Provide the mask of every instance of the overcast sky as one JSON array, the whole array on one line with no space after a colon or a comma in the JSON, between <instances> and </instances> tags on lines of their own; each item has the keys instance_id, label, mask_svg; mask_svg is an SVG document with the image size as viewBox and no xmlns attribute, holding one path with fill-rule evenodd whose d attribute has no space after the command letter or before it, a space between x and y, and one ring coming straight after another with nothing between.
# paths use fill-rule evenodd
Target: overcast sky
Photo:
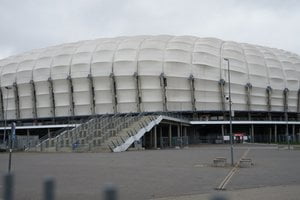
<instances>
[{"instance_id":1,"label":"overcast sky","mask_svg":"<svg viewBox=\"0 0 300 200\"><path fill-rule=\"evenodd\" d=\"M280 48L300 54L300 0L294 0L201 0L66 0L0 0L0 58L2 58L30 50L68 42L74 42L79 40L126 35L152 34L191 35L202 37L215 37L225 40L230 40Z\"/></svg>"}]
</instances>

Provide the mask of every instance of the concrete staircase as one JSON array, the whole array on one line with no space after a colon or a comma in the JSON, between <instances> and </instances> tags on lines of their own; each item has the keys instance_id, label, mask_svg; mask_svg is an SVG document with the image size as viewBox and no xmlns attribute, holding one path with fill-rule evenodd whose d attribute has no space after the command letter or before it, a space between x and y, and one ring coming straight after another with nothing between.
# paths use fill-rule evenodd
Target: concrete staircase
<instances>
[{"instance_id":1,"label":"concrete staircase","mask_svg":"<svg viewBox=\"0 0 300 200\"><path fill-rule=\"evenodd\" d=\"M149 131L162 120L162 116L150 115L142 115L144 114L135 115L130 113L125 115L118 114L112 115L104 115L95 117L80 125L72 129L62 131L60 134L52 138L46 138L33 148L28 149L28 151L55 152L118 152L125 151L141 138L145 133Z\"/></svg>"}]
</instances>

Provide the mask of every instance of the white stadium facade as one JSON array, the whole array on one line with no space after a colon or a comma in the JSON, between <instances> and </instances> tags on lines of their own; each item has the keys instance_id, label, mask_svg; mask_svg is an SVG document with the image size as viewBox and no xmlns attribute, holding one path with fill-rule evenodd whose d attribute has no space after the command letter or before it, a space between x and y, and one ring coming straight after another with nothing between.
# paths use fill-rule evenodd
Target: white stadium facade
<instances>
[{"instance_id":1,"label":"white stadium facade","mask_svg":"<svg viewBox=\"0 0 300 200\"><path fill-rule=\"evenodd\" d=\"M21 144L28 149L29 137L37 136L41 139L35 145L42 149L53 147L57 150L62 148L82 146L89 150L106 145L110 139L110 150L114 150L131 138L130 148L138 143L145 147L173 146L173 141L181 140L187 143L223 143L229 133L229 104L227 97L232 97L233 131L242 140L253 142L283 142L290 138L295 142L300 140L299 134L300 86L300 55L278 49L211 38L202 38L190 36L179 36L159 35L157 36L138 36L96 39L66 44L35 50L0 60L0 78L1 96L0 100L1 138L2 144L8 140L9 130L8 125L12 122L17 122L17 135L27 137L27 142ZM142 120L142 116L149 116L134 132L132 127L136 121ZM131 130L118 141L113 141L123 129ZM147 130L134 140L141 129ZM230 95L228 89L230 71L230 82L231 90ZM113 130L119 124L123 124L121 128ZM153 126L147 126L155 121ZM94 125L87 125L93 121Z\"/></svg>"}]
</instances>

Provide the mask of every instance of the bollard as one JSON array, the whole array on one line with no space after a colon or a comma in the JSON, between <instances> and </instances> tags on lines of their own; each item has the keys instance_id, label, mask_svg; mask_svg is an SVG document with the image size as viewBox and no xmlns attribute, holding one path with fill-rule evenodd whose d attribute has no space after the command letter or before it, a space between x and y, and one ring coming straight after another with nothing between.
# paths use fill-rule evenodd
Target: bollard
<instances>
[{"instance_id":1,"label":"bollard","mask_svg":"<svg viewBox=\"0 0 300 200\"><path fill-rule=\"evenodd\" d=\"M4 200L13 200L13 175L9 173L10 174L5 175L4 178L4 189L3 194Z\"/></svg>"},{"instance_id":2,"label":"bollard","mask_svg":"<svg viewBox=\"0 0 300 200\"><path fill-rule=\"evenodd\" d=\"M227 198L223 196L217 195L215 196L214 196L210 199L213 200L227 200Z\"/></svg>"},{"instance_id":3,"label":"bollard","mask_svg":"<svg viewBox=\"0 0 300 200\"><path fill-rule=\"evenodd\" d=\"M117 200L117 188L113 185L107 185L104 191L104 200Z\"/></svg>"},{"instance_id":4,"label":"bollard","mask_svg":"<svg viewBox=\"0 0 300 200\"><path fill-rule=\"evenodd\" d=\"M54 189L55 186L53 178L49 178L51 177L47 178L46 179L44 183L44 200L52 200L56 199L54 197L54 191L55 187Z\"/></svg>"}]
</instances>

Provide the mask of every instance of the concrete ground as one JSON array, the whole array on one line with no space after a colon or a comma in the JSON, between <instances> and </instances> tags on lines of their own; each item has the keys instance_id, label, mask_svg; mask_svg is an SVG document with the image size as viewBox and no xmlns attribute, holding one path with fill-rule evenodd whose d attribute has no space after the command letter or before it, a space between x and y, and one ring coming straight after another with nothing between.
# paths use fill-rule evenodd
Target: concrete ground
<instances>
[{"instance_id":1,"label":"concrete ground","mask_svg":"<svg viewBox=\"0 0 300 200\"><path fill-rule=\"evenodd\" d=\"M176 199L180 200L211 199L212 195L224 195L231 199L287 199L299 199L300 193L300 177L299 173L300 165L300 150L278 150L276 146L270 145L239 145L234 148L235 162L250 148L247 158L252 158L254 165L250 168L239 168L227 184L225 191L216 191L215 188L220 184L230 171L232 167L216 168L211 166L212 160L216 157L225 157L230 160L229 146L223 145L203 145L184 149L134 151L121 153L13 153L12 170L15 176L15 193L16 199L42 199L42 184L46 177L54 177L56 182L56 199L101 199L103 189L109 182L118 186L120 200L133 199L139 200L144 199ZM0 153L0 178L7 172L8 158L8 153ZM2 196L3 184L1 180L0 185L0 192Z\"/></svg>"}]
</instances>

